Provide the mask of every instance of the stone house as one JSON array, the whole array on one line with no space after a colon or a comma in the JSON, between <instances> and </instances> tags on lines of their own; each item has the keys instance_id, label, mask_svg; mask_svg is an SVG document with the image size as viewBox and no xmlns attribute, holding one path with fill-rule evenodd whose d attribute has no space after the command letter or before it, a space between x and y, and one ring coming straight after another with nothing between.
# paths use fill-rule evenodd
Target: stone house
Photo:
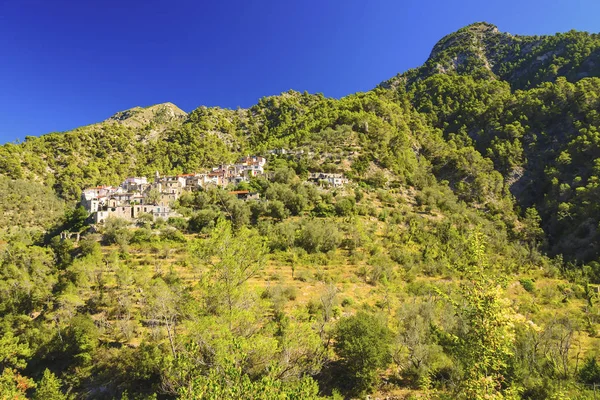
<instances>
[{"instance_id":1,"label":"stone house","mask_svg":"<svg viewBox=\"0 0 600 400\"><path fill-rule=\"evenodd\" d=\"M310 173L308 180L315 183L322 183L324 182L329 185L333 187L339 187L346 184L350 181L341 174L317 172L318 173Z\"/></svg>"}]
</instances>

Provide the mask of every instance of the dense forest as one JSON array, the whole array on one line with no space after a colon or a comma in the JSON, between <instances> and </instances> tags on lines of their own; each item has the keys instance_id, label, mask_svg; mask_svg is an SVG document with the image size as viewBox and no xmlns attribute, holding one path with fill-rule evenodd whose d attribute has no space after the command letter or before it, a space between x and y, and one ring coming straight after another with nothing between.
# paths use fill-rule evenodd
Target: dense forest
<instances>
[{"instance_id":1,"label":"dense forest","mask_svg":"<svg viewBox=\"0 0 600 400\"><path fill-rule=\"evenodd\" d=\"M338 99L292 91L265 98L249 109L198 108L187 114L170 103L124 111L101 123L0 145L0 399L333 399L374 397L396 399L592 399L600 382L600 206L600 35L573 31L552 36L519 36L500 32L492 24L476 23L442 38L423 66L400 74L369 91ZM198 172L247 154L268 156L269 174L227 189L209 188L184 195L173 205L183 217L154 221L140 218L135 225L115 218L95 226L78 202L85 186L118 185L125 177ZM306 183L310 172L341 172L352 182L335 189ZM241 201L229 190L258 191L262 201ZM64 233L79 233L79 240L66 238ZM284 148L286 155L269 151Z\"/></svg>"}]
</instances>

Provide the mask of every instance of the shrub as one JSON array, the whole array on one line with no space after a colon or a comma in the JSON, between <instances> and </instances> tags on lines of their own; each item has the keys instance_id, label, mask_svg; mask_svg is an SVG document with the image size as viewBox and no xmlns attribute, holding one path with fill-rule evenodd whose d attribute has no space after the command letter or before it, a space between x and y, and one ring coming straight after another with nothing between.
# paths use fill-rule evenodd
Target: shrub
<instances>
[{"instance_id":1,"label":"shrub","mask_svg":"<svg viewBox=\"0 0 600 400\"><path fill-rule=\"evenodd\" d=\"M169 225L181 231L183 231L187 230L188 225L188 221L186 219L178 217L170 217L167 222L168 224Z\"/></svg>"},{"instance_id":2,"label":"shrub","mask_svg":"<svg viewBox=\"0 0 600 400\"><path fill-rule=\"evenodd\" d=\"M342 197L336 201L335 208L336 215L341 216L348 216L354 214L355 203L355 199L352 197Z\"/></svg>"},{"instance_id":3,"label":"shrub","mask_svg":"<svg viewBox=\"0 0 600 400\"><path fill-rule=\"evenodd\" d=\"M386 324L373 315L364 312L360 312L353 316L340 320L336 329L334 346L336 352L341 359L345 375L340 383L351 385L350 390L356 394L362 394L366 392L370 392L377 382L379 370L387 367L391 361L390 350L391 334Z\"/></svg>"},{"instance_id":4,"label":"shrub","mask_svg":"<svg viewBox=\"0 0 600 400\"><path fill-rule=\"evenodd\" d=\"M352 306L354 303L353 299L348 297L346 298L344 298L341 303L341 306L344 307Z\"/></svg>"},{"instance_id":5,"label":"shrub","mask_svg":"<svg viewBox=\"0 0 600 400\"><path fill-rule=\"evenodd\" d=\"M524 278L520 280L520 283L525 290L530 293L531 293L535 290L535 286L533 280L528 278Z\"/></svg>"},{"instance_id":6,"label":"shrub","mask_svg":"<svg viewBox=\"0 0 600 400\"><path fill-rule=\"evenodd\" d=\"M149 243L155 240L156 240L156 236L154 235L150 229L144 228L140 228L135 230L133 234L131 239L131 243L139 244L144 243Z\"/></svg>"},{"instance_id":7,"label":"shrub","mask_svg":"<svg viewBox=\"0 0 600 400\"><path fill-rule=\"evenodd\" d=\"M341 236L335 224L328 222L315 220L305 223L296 241L297 245L305 250L309 253L322 252L327 252L335 249L341 243Z\"/></svg>"},{"instance_id":8,"label":"shrub","mask_svg":"<svg viewBox=\"0 0 600 400\"><path fill-rule=\"evenodd\" d=\"M586 359L584 364L579 373L579 378L581 382L588 384L600 384L600 366L597 361L595 357L591 356Z\"/></svg>"},{"instance_id":9,"label":"shrub","mask_svg":"<svg viewBox=\"0 0 600 400\"><path fill-rule=\"evenodd\" d=\"M186 239L184 235L180 231L175 228L166 228L168 229L163 229L160 233L161 239L175 242L184 243L186 242Z\"/></svg>"},{"instance_id":10,"label":"shrub","mask_svg":"<svg viewBox=\"0 0 600 400\"><path fill-rule=\"evenodd\" d=\"M194 232L200 232L205 229L210 229L214 226L219 214L218 212L212 209L205 209L199 211L192 216L189 221L188 226L189 231Z\"/></svg>"},{"instance_id":11,"label":"shrub","mask_svg":"<svg viewBox=\"0 0 600 400\"><path fill-rule=\"evenodd\" d=\"M131 237L131 232L128 230L129 222L125 220L117 218L108 218L105 222L105 228L104 232L103 239L107 244L117 244L122 247L127 245L130 241Z\"/></svg>"},{"instance_id":12,"label":"shrub","mask_svg":"<svg viewBox=\"0 0 600 400\"><path fill-rule=\"evenodd\" d=\"M292 286L287 286L283 291L284 296L289 300L292 301L296 300L296 299L298 295L298 291L296 287Z\"/></svg>"},{"instance_id":13,"label":"shrub","mask_svg":"<svg viewBox=\"0 0 600 400\"><path fill-rule=\"evenodd\" d=\"M291 248L294 244L296 236L296 232L297 226L295 223L288 221L284 221L272 227L268 233L269 242L269 246L271 250L287 250Z\"/></svg>"}]
</instances>

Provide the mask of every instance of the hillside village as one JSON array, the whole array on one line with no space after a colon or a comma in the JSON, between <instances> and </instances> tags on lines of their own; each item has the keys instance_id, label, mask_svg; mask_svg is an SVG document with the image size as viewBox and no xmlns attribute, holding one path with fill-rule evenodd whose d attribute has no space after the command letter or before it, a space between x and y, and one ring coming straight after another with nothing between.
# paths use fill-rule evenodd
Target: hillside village
<instances>
[{"instance_id":1,"label":"hillside village","mask_svg":"<svg viewBox=\"0 0 600 400\"><path fill-rule=\"evenodd\" d=\"M337 98L295 91L264 97L248 108L199 107L187 114L172 104L130 108L101 123L0 145L0 400L206 399L432 399L596 400L600 383L600 203L600 82L600 34L572 31L551 36L507 35L488 23L476 23L440 39L424 63L369 90ZM24 119L42 118L44 110L29 106ZM128 51L137 45L118 36L116 44ZM162 85L166 71L150 79L152 87ZM183 48L199 47L194 39ZM89 16L68 14L87 21Z\"/></svg>"},{"instance_id":2,"label":"hillside village","mask_svg":"<svg viewBox=\"0 0 600 400\"><path fill-rule=\"evenodd\" d=\"M108 217L113 217L128 220L135 220L144 215L150 215L154 220L180 216L172 207L175 201L184 193L212 186L224 188L237 185L243 182L249 182L250 178L270 175L265 173L266 159L260 156L247 156L241 158L236 164L223 164L213 168L209 172L201 173L191 173L172 176L161 176L157 170L152 183L145 177L129 177L119 186L100 186L88 188L82 191L81 204L93 217L95 223L103 223ZM317 184L333 187L339 187L348 183L348 179L341 174L318 172L309 174L308 181ZM259 200L261 195L245 190L235 190L228 192L243 200Z\"/></svg>"}]
</instances>

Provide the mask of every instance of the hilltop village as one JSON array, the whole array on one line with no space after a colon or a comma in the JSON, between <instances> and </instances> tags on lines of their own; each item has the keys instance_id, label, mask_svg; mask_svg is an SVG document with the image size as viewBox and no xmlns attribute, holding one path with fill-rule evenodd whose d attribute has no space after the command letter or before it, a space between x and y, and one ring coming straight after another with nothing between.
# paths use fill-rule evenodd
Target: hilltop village
<instances>
[{"instance_id":1,"label":"hilltop village","mask_svg":"<svg viewBox=\"0 0 600 400\"><path fill-rule=\"evenodd\" d=\"M95 223L103 223L109 216L128 220L135 220L143 215L150 215L154 220L180 216L172 207L175 201L186 191L193 191L211 186L224 188L237 185L243 182L249 182L251 178L261 176L270 177L265 171L266 159L260 156L247 156L242 158L236 164L223 164L204 173L193 173L171 176L161 176L157 171L152 183L145 177L129 177L119 186L99 186L85 189L81 196L81 204L93 217ZM333 187L339 187L348 183L348 179L341 174L317 172L309 174L308 181L317 184ZM229 192L243 200L259 200L261 195L245 190L237 190Z\"/></svg>"}]
</instances>

